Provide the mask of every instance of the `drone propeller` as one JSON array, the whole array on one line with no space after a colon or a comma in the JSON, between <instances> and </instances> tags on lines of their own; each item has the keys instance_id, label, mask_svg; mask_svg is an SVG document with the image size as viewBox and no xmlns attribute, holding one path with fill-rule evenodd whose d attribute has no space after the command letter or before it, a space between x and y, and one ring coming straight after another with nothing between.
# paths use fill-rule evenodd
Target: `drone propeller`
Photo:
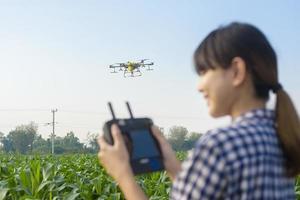
<instances>
[{"instance_id":1,"label":"drone propeller","mask_svg":"<svg viewBox=\"0 0 300 200\"><path fill-rule=\"evenodd\" d=\"M109 65L109 69L110 68L114 70L110 73L117 73L116 69L119 68L119 71L123 71L122 67L123 69L123 66L124 68L123 63L114 63L116 64Z\"/></svg>"},{"instance_id":2,"label":"drone propeller","mask_svg":"<svg viewBox=\"0 0 300 200\"><path fill-rule=\"evenodd\" d=\"M141 63L145 63L143 62L150 59L142 59L138 61Z\"/></svg>"},{"instance_id":3,"label":"drone propeller","mask_svg":"<svg viewBox=\"0 0 300 200\"><path fill-rule=\"evenodd\" d=\"M154 62L150 62L152 63L145 63L142 65L148 65L146 66L153 65L154 65Z\"/></svg>"},{"instance_id":4,"label":"drone propeller","mask_svg":"<svg viewBox=\"0 0 300 200\"><path fill-rule=\"evenodd\" d=\"M111 65L108 67L113 68L113 72L112 70L111 73L117 73L116 70L116 68Z\"/></svg>"},{"instance_id":5,"label":"drone propeller","mask_svg":"<svg viewBox=\"0 0 300 200\"><path fill-rule=\"evenodd\" d=\"M151 69L149 64L148 67L146 70L149 71L154 70L152 67Z\"/></svg>"},{"instance_id":6,"label":"drone propeller","mask_svg":"<svg viewBox=\"0 0 300 200\"><path fill-rule=\"evenodd\" d=\"M145 63L141 64L141 65L144 69L147 65L149 69L149 65L150 66L155 64L152 62L150 63Z\"/></svg>"}]
</instances>

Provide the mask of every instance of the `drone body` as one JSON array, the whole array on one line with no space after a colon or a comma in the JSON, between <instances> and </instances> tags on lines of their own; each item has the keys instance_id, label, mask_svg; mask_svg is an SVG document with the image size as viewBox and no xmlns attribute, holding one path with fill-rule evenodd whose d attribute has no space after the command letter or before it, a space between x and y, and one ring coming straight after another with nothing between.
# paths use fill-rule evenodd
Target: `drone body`
<instances>
[{"instance_id":1,"label":"drone body","mask_svg":"<svg viewBox=\"0 0 300 200\"><path fill-rule=\"evenodd\" d=\"M147 59L143 59L137 62L130 62L130 61L123 63L116 63L109 66L109 68L113 69L114 70L110 73L117 73L116 69L117 70L120 71L124 71L124 77L134 77L141 76L142 74L140 70L141 67L144 68L147 66L147 69L145 70L154 70L149 66L154 65L154 63L152 62L145 63L146 60L149 60Z\"/></svg>"}]
</instances>

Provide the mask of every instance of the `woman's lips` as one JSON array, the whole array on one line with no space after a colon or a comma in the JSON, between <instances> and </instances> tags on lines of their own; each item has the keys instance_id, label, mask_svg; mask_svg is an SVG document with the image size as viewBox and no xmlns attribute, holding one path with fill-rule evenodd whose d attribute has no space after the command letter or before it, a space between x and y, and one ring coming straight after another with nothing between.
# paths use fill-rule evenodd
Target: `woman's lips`
<instances>
[{"instance_id":1,"label":"woman's lips","mask_svg":"<svg viewBox=\"0 0 300 200\"><path fill-rule=\"evenodd\" d=\"M209 104L209 102L208 95L205 95L204 97L207 103L208 106Z\"/></svg>"}]
</instances>

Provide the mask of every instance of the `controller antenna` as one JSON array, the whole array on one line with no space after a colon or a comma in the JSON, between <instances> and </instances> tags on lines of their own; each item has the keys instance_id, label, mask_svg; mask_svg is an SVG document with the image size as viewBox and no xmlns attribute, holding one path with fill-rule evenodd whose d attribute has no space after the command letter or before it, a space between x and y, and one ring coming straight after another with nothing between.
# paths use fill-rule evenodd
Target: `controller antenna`
<instances>
[{"instance_id":1,"label":"controller antenna","mask_svg":"<svg viewBox=\"0 0 300 200\"><path fill-rule=\"evenodd\" d=\"M129 113L130 114L130 118L133 119L134 118L132 113L130 105L128 101L126 101L126 105Z\"/></svg>"},{"instance_id":2,"label":"controller antenna","mask_svg":"<svg viewBox=\"0 0 300 200\"><path fill-rule=\"evenodd\" d=\"M113 118L114 121L116 119L115 115L111 102L108 102L108 104L111 114Z\"/></svg>"}]
</instances>

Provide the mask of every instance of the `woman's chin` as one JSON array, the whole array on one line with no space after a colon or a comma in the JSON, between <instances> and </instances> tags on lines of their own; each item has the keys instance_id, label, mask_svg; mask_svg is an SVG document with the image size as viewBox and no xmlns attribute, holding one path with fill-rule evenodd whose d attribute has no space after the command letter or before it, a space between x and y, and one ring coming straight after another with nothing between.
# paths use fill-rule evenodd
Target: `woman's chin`
<instances>
[{"instance_id":1,"label":"woman's chin","mask_svg":"<svg viewBox=\"0 0 300 200\"><path fill-rule=\"evenodd\" d=\"M209 112L211 116L211 117L216 118L224 116L224 114L223 113L218 111L218 110L211 106L209 108Z\"/></svg>"},{"instance_id":2,"label":"woman's chin","mask_svg":"<svg viewBox=\"0 0 300 200\"><path fill-rule=\"evenodd\" d=\"M217 114L214 109L210 106L209 107L209 112L210 116L214 118L217 117Z\"/></svg>"}]
</instances>

